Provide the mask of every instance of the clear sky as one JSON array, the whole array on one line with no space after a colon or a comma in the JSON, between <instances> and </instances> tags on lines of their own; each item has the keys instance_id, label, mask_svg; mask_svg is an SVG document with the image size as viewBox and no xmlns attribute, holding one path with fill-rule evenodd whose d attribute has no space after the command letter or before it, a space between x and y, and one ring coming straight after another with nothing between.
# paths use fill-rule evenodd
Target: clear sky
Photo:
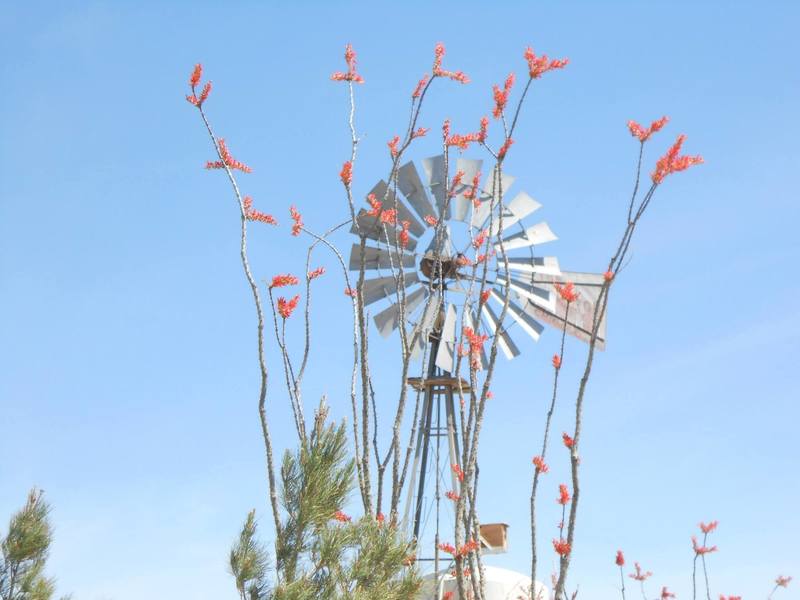
<instances>
[{"instance_id":1,"label":"clear sky","mask_svg":"<svg viewBox=\"0 0 800 600\"><path fill-rule=\"evenodd\" d=\"M46 489L56 529L51 565L60 590L83 600L183 597L204 600L236 597L226 566L228 547L250 507L267 516L266 487L256 409L257 373L252 304L237 258L238 215L223 175L201 169L213 155L197 114L183 99L191 66L200 60L216 86L207 107L214 126L255 173L242 179L259 207L288 222L287 206L296 202L310 227L320 229L347 214L336 174L348 154L345 89L327 78L342 66L343 45L353 42L367 83L358 89L357 127L364 137L355 188L362 194L389 169L385 142L405 126L408 93L428 67L436 41L447 44L446 66L466 70L473 84L438 83L421 123L435 129L449 116L458 131L470 130L491 107L491 87L512 71L524 74L524 47L572 60L568 68L540 80L527 105L506 169L544 206L539 213L561 238L549 248L569 270L602 271L621 231L637 148L624 123L669 115L672 121L647 151L649 167L680 131L688 134L685 151L704 155L707 164L666 181L635 240L630 264L615 285L609 317L609 343L589 387L583 449L583 499L571 581L591 600L617 596L616 549L653 571L651 597L665 584L685 598L690 594L691 536L699 520L719 519L718 553L710 557L713 592L763 598L778 573L800 575L797 370L800 337L797 175L799 16L796 2L652 2L273 3L170 2L6 3L0 9L0 510L3 522L34 484ZM558 335L550 330L537 345L521 339L522 357L500 363L483 439L481 516L511 523L511 552L490 562L524 571L528 568L528 501L532 456L537 452ZM327 393L336 417L346 414L348 305L331 257L319 256L330 272L319 284L314 325L318 344L306 397ZM302 272L303 244L282 228L253 231L252 260L259 280L286 271ZM557 483L568 480L566 457L556 445L542 495L542 544L555 534ZM569 343L556 434L568 427L582 345ZM277 385L271 397L277 445L293 441L287 405ZM393 358L396 344L374 336L373 350ZM435 155L437 141L421 142L412 158ZM783 597L798 598L797 585Z\"/></svg>"}]
</instances>

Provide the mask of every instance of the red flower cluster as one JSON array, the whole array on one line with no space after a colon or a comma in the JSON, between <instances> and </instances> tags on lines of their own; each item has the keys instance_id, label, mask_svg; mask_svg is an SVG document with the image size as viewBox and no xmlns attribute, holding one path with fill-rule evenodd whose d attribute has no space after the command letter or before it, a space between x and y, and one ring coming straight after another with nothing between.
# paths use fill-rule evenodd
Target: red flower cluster
<instances>
[{"instance_id":1,"label":"red flower cluster","mask_svg":"<svg viewBox=\"0 0 800 600\"><path fill-rule=\"evenodd\" d=\"M199 98L196 94L196 89L202 77L202 66L199 62L195 66L189 80L189 84L192 90L192 94L186 96L187 101L199 108L200 108L209 95L212 88L212 82L208 81L202 89Z\"/></svg>"},{"instance_id":2,"label":"red flower cluster","mask_svg":"<svg viewBox=\"0 0 800 600\"><path fill-rule=\"evenodd\" d=\"M562 438L564 445L568 448L573 448L574 446L574 439L571 437L565 432L562 433Z\"/></svg>"},{"instance_id":3,"label":"red flower cluster","mask_svg":"<svg viewBox=\"0 0 800 600\"><path fill-rule=\"evenodd\" d=\"M487 238L489 233L489 229L484 229L473 239L472 244L473 248L477 250L478 249L485 244Z\"/></svg>"},{"instance_id":4,"label":"red flower cluster","mask_svg":"<svg viewBox=\"0 0 800 600\"><path fill-rule=\"evenodd\" d=\"M718 521L715 520L708 523L700 522L698 526L704 534L708 534L712 532L716 529L718 525Z\"/></svg>"},{"instance_id":5,"label":"red flower cluster","mask_svg":"<svg viewBox=\"0 0 800 600\"><path fill-rule=\"evenodd\" d=\"M557 554L561 556L566 556L570 553L571 547L568 541L562 539L560 540L553 539L552 543Z\"/></svg>"},{"instance_id":6,"label":"red flower cluster","mask_svg":"<svg viewBox=\"0 0 800 600\"><path fill-rule=\"evenodd\" d=\"M554 285L555 289L562 299L569 303L573 302L578 299L579 293L575 290L573 282L568 282L563 286L557 283Z\"/></svg>"},{"instance_id":7,"label":"red flower cluster","mask_svg":"<svg viewBox=\"0 0 800 600\"><path fill-rule=\"evenodd\" d=\"M359 83L364 83L364 79L356 71L356 54L351 45L347 43L344 56L348 69L347 73L340 72L336 72L331 75L331 80L338 81L347 81Z\"/></svg>"},{"instance_id":8,"label":"red flower cluster","mask_svg":"<svg viewBox=\"0 0 800 600\"><path fill-rule=\"evenodd\" d=\"M432 72L434 77L447 77L463 84L469 83L469 77L461 71L450 71L442 69L441 65L442 59L445 53L445 46L441 43L437 43L435 47L435 57Z\"/></svg>"},{"instance_id":9,"label":"red flower cluster","mask_svg":"<svg viewBox=\"0 0 800 600\"><path fill-rule=\"evenodd\" d=\"M429 226L434 227L438 224L438 220L435 216L431 215L425 215L424 220Z\"/></svg>"},{"instance_id":10,"label":"red flower cluster","mask_svg":"<svg viewBox=\"0 0 800 600\"><path fill-rule=\"evenodd\" d=\"M703 159L700 155L694 156L679 156L682 145L686 138L685 134L681 134L667 152L657 161L655 170L651 174L652 181L656 184L660 184L665 177L673 173L683 171L694 165L704 163Z\"/></svg>"},{"instance_id":11,"label":"red flower cluster","mask_svg":"<svg viewBox=\"0 0 800 600\"><path fill-rule=\"evenodd\" d=\"M561 356L557 354L554 354L552 359L552 363L553 367L557 370L561 368L562 362Z\"/></svg>"},{"instance_id":12,"label":"red flower cluster","mask_svg":"<svg viewBox=\"0 0 800 600\"><path fill-rule=\"evenodd\" d=\"M382 512L378 512L376 515L376 520L379 524L383 524L385 520L385 518Z\"/></svg>"},{"instance_id":13,"label":"red flower cluster","mask_svg":"<svg viewBox=\"0 0 800 600\"><path fill-rule=\"evenodd\" d=\"M395 135L387 144L389 148L392 158L396 158L398 154L398 149L397 147L399 143L400 139L399 135Z\"/></svg>"},{"instance_id":14,"label":"red flower cluster","mask_svg":"<svg viewBox=\"0 0 800 600\"><path fill-rule=\"evenodd\" d=\"M397 221L397 209L388 209L382 211L379 216L380 222L385 224L392 225L396 225Z\"/></svg>"},{"instance_id":15,"label":"red flower cluster","mask_svg":"<svg viewBox=\"0 0 800 600\"><path fill-rule=\"evenodd\" d=\"M557 69L561 69L567 65L569 61L568 59L556 59L550 60L547 55L537 56L531 47L527 47L524 56L528 64L530 78L535 79L539 78L545 73L551 70Z\"/></svg>"},{"instance_id":16,"label":"red flower cluster","mask_svg":"<svg viewBox=\"0 0 800 600\"><path fill-rule=\"evenodd\" d=\"M291 235L295 236L299 236L303 227L302 216L293 204L290 208L290 214L294 224L292 228Z\"/></svg>"},{"instance_id":17,"label":"red flower cluster","mask_svg":"<svg viewBox=\"0 0 800 600\"><path fill-rule=\"evenodd\" d=\"M345 161L343 165L339 175L341 180L345 186L349 186L352 182L352 161Z\"/></svg>"},{"instance_id":18,"label":"red flower cluster","mask_svg":"<svg viewBox=\"0 0 800 600\"><path fill-rule=\"evenodd\" d=\"M381 214L382 204L373 193L368 194L367 201L372 208L366 213L368 216L377 217Z\"/></svg>"},{"instance_id":19,"label":"red flower cluster","mask_svg":"<svg viewBox=\"0 0 800 600\"><path fill-rule=\"evenodd\" d=\"M544 459L540 456L535 456L532 461L537 471L543 473L548 473L549 469L548 465L544 461Z\"/></svg>"},{"instance_id":20,"label":"red flower cluster","mask_svg":"<svg viewBox=\"0 0 800 600\"><path fill-rule=\"evenodd\" d=\"M557 500L558 504L565 505L571 500L571 496L567 487L565 484L559 484L559 497Z\"/></svg>"},{"instance_id":21,"label":"red flower cluster","mask_svg":"<svg viewBox=\"0 0 800 600\"><path fill-rule=\"evenodd\" d=\"M460 500L460 496L455 492L451 490L447 491L445 495L446 497L454 502L458 502Z\"/></svg>"},{"instance_id":22,"label":"red flower cluster","mask_svg":"<svg viewBox=\"0 0 800 600\"><path fill-rule=\"evenodd\" d=\"M298 284L299 280L296 276L289 274L283 274L274 276L271 283L269 287L272 288L278 288Z\"/></svg>"},{"instance_id":23,"label":"red flower cluster","mask_svg":"<svg viewBox=\"0 0 800 600\"><path fill-rule=\"evenodd\" d=\"M418 129L411 134L411 138L414 139L416 138L425 136L429 130L429 128L419 127Z\"/></svg>"},{"instance_id":24,"label":"red flower cluster","mask_svg":"<svg viewBox=\"0 0 800 600\"><path fill-rule=\"evenodd\" d=\"M695 535L691 537L694 552L698 555L704 555L709 553L716 552L718 549L716 545L710 546L700 546Z\"/></svg>"},{"instance_id":25,"label":"red flower cluster","mask_svg":"<svg viewBox=\"0 0 800 600\"><path fill-rule=\"evenodd\" d=\"M481 293L480 298L480 303L482 304L486 304L490 296L491 290L485 290Z\"/></svg>"},{"instance_id":26,"label":"red flower cluster","mask_svg":"<svg viewBox=\"0 0 800 600\"><path fill-rule=\"evenodd\" d=\"M440 543L438 546L439 549L457 558L462 558L471 552L476 551L479 547L479 543L473 539L471 539L457 549L452 544L446 543Z\"/></svg>"},{"instance_id":27,"label":"red flower cluster","mask_svg":"<svg viewBox=\"0 0 800 600\"><path fill-rule=\"evenodd\" d=\"M622 551L618 550L616 554L615 563L616 565L621 567L624 566L625 562L624 555Z\"/></svg>"},{"instance_id":28,"label":"red flower cluster","mask_svg":"<svg viewBox=\"0 0 800 600\"><path fill-rule=\"evenodd\" d=\"M277 221L273 216L254 209L252 209L252 198L248 196L243 197L243 203L244 213L247 220L261 222L272 225L278 225Z\"/></svg>"},{"instance_id":29,"label":"red flower cluster","mask_svg":"<svg viewBox=\"0 0 800 600\"><path fill-rule=\"evenodd\" d=\"M666 115L660 119L654 120L648 129L644 128L633 120L629 120L627 124L632 136L636 137L643 143L649 139L653 133L657 132L662 129L669 119Z\"/></svg>"},{"instance_id":30,"label":"red flower cluster","mask_svg":"<svg viewBox=\"0 0 800 600\"><path fill-rule=\"evenodd\" d=\"M635 580L640 581L644 581L654 574L650 571L644 572L642 571L640 566L638 562L635 562L634 564L636 572L629 575L629 577Z\"/></svg>"},{"instance_id":31,"label":"red flower cluster","mask_svg":"<svg viewBox=\"0 0 800 600\"><path fill-rule=\"evenodd\" d=\"M669 592L668 588L666 586L662 587L661 596L660 595L661 600L667 600L670 598L674 598L676 597L674 593Z\"/></svg>"},{"instance_id":32,"label":"red flower cluster","mask_svg":"<svg viewBox=\"0 0 800 600\"><path fill-rule=\"evenodd\" d=\"M344 295L345 295L351 298L355 298L357 295L357 290L353 288L348 287L344 289Z\"/></svg>"},{"instance_id":33,"label":"red flower cluster","mask_svg":"<svg viewBox=\"0 0 800 600\"><path fill-rule=\"evenodd\" d=\"M429 79L429 75L425 74L419 81L412 95L412 99L419 98Z\"/></svg>"},{"instance_id":34,"label":"red flower cluster","mask_svg":"<svg viewBox=\"0 0 800 600\"><path fill-rule=\"evenodd\" d=\"M398 239L400 244L402 248L406 248L409 242L410 234L409 235L410 220L403 220L401 223L401 230L398 235Z\"/></svg>"},{"instance_id":35,"label":"red flower cluster","mask_svg":"<svg viewBox=\"0 0 800 600\"><path fill-rule=\"evenodd\" d=\"M444 552L453 555L455 555L456 551L456 547L449 543L440 543L438 546L439 549Z\"/></svg>"},{"instance_id":36,"label":"red flower cluster","mask_svg":"<svg viewBox=\"0 0 800 600\"><path fill-rule=\"evenodd\" d=\"M614 277L614 273L610 270L608 271L607 271L603 274L604 280L608 282L612 281Z\"/></svg>"},{"instance_id":37,"label":"red flower cluster","mask_svg":"<svg viewBox=\"0 0 800 600\"><path fill-rule=\"evenodd\" d=\"M222 169L227 168L239 170L246 173L251 173L252 169L248 166L233 158L228 149L224 139L220 138L218 141L218 145L219 153L222 159L217 161L207 161L205 169Z\"/></svg>"},{"instance_id":38,"label":"red flower cluster","mask_svg":"<svg viewBox=\"0 0 800 600\"><path fill-rule=\"evenodd\" d=\"M339 510L334 513L333 518L335 520L342 523L349 522L352 520L350 516Z\"/></svg>"},{"instance_id":39,"label":"red flower cluster","mask_svg":"<svg viewBox=\"0 0 800 600\"><path fill-rule=\"evenodd\" d=\"M470 367L478 371L481 367L481 354L483 346L488 337L486 334L480 335L471 328L469 327L464 327L463 332L464 337L467 339L469 345Z\"/></svg>"},{"instance_id":40,"label":"red flower cluster","mask_svg":"<svg viewBox=\"0 0 800 600\"><path fill-rule=\"evenodd\" d=\"M464 191L463 194L464 198L468 200L472 200L474 208L479 208L480 202L477 190L480 184L481 172L478 172L473 178L470 188Z\"/></svg>"},{"instance_id":41,"label":"red flower cluster","mask_svg":"<svg viewBox=\"0 0 800 600\"><path fill-rule=\"evenodd\" d=\"M493 250L488 253L482 253L477 255L476 257L475 264L481 264L487 260L487 258L491 258L495 255L495 251Z\"/></svg>"},{"instance_id":42,"label":"red flower cluster","mask_svg":"<svg viewBox=\"0 0 800 600\"><path fill-rule=\"evenodd\" d=\"M457 464L452 464L451 467L452 471L456 474L457 477L460 482L463 482L464 478L464 473L460 466Z\"/></svg>"},{"instance_id":43,"label":"red flower cluster","mask_svg":"<svg viewBox=\"0 0 800 600\"><path fill-rule=\"evenodd\" d=\"M514 142L513 138L507 138L503 145L499 150L497 155L499 159L503 159L507 153L509 149Z\"/></svg>"},{"instance_id":44,"label":"red flower cluster","mask_svg":"<svg viewBox=\"0 0 800 600\"><path fill-rule=\"evenodd\" d=\"M457 190L461 185L464 174L464 170L458 170L451 181L450 189L448 193L449 197L453 197L457 194Z\"/></svg>"},{"instance_id":45,"label":"red flower cluster","mask_svg":"<svg viewBox=\"0 0 800 600\"><path fill-rule=\"evenodd\" d=\"M325 273L325 269L324 267L320 267L316 269L307 273L307 276L308 280L312 280L317 278Z\"/></svg>"},{"instance_id":46,"label":"red flower cluster","mask_svg":"<svg viewBox=\"0 0 800 600\"><path fill-rule=\"evenodd\" d=\"M510 73L506 79L504 84L504 88L500 89L498 85L493 85L493 93L495 104L493 111L493 115L497 120L501 117L505 109L510 91L515 81L515 77L513 73Z\"/></svg>"},{"instance_id":47,"label":"red flower cluster","mask_svg":"<svg viewBox=\"0 0 800 600\"><path fill-rule=\"evenodd\" d=\"M790 576L778 576L775 581L776 585L776 586L786 588L793 578Z\"/></svg>"},{"instance_id":48,"label":"red flower cluster","mask_svg":"<svg viewBox=\"0 0 800 600\"><path fill-rule=\"evenodd\" d=\"M285 319L289 318L294 310L295 310L299 301L300 297L299 295L295 295L292 299L288 300L283 297L279 297L277 301L277 309L279 314Z\"/></svg>"},{"instance_id":49,"label":"red flower cluster","mask_svg":"<svg viewBox=\"0 0 800 600\"><path fill-rule=\"evenodd\" d=\"M742 597L740 596L728 596L720 595L720 600L742 600Z\"/></svg>"},{"instance_id":50,"label":"red flower cluster","mask_svg":"<svg viewBox=\"0 0 800 600\"><path fill-rule=\"evenodd\" d=\"M482 143L486 137L486 129L484 126L482 118L481 124L481 128L479 132L466 134L456 134L450 135L450 121L446 120L443 124L442 128L446 146L453 146L457 147L461 150L466 150L469 146L470 143Z\"/></svg>"}]
</instances>

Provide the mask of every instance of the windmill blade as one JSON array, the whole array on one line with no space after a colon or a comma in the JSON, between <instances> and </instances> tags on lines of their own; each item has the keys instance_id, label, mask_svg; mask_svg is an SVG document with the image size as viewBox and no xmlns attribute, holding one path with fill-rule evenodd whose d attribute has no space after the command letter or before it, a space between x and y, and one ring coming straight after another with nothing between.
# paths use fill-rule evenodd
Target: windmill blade
<instances>
[{"instance_id":1,"label":"windmill blade","mask_svg":"<svg viewBox=\"0 0 800 600\"><path fill-rule=\"evenodd\" d=\"M368 214L368 211L363 209L357 214L358 229L354 223L351 227L350 232L357 235L361 234L370 239L392 246L397 247L398 241L395 228L390 225L385 225L376 217ZM405 249L413 251L416 247L417 241L413 236L409 236L408 242Z\"/></svg>"},{"instance_id":2,"label":"windmill blade","mask_svg":"<svg viewBox=\"0 0 800 600\"><path fill-rule=\"evenodd\" d=\"M364 304L368 305L396 293L397 289L397 285L394 276L387 276L364 281L363 288ZM420 281L416 272L411 272L404 275L404 283L406 288Z\"/></svg>"},{"instance_id":3,"label":"windmill blade","mask_svg":"<svg viewBox=\"0 0 800 600\"><path fill-rule=\"evenodd\" d=\"M492 192L493 180L491 176L485 183L481 198L483 201L474 213L471 222L471 226L478 229L482 229L489 217L491 208L496 208L499 204L498 199L495 197L492 203L493 196ZM503 197L505 197L509 188L514 184L515 177L504 172L500 172L500 181Z\"/></svg>"},{"instance_id":4,"label":"windmill blade","mask_svg":"<svg viewBox=\"0 0 800 600\"><path fill-rule=\"evenodd\" d=\"M435 216L438 214L429 200L425 187L413 162L409 161L398 170L398 186L404 196L408 201L422 220L429 215Z\"/></svg>"},{"instance_id":5,"label":"windmill blade","mask_svg":"<svg viewBox=\"0 0 800 600\"><path fill-rule=\"evenodd\" d=\"M503 238L505 251L542 244L558 239L545 222L541 222L526 229L525 231ZM495 243L495 249L500 250L500 243Z\"/></svg>"},{"instance_id":6,"label":"windmill blade","mask_svg":"<svg viewBox=\"0 0 800 600\"><path fill-rule=\"evenodd\" d=\"M552 275L557 276L561 274L560 268L556 257L533 257L525 258L523 257L517 258L507 257L509 271L510 270L526 273L533 273L545 275Z\"/></svg>"},{"instance_id":7,"label":"windmill blade","mask_svg":"<svg viewBox=\"0 0 800 600\"><path fill-rule=\"evenodd\" d=\"M505 287L509 287L514 292L525 300L534 303L552 311L555 309L555 293L552 289L552 286L544 287L534 285L530 282L521 281L511 277L504 273L502 274L498 273L497 279L497 283Z\"/></svg>"},{"instance_id":8,"label":"windmill blade","mask_svg":"<svg viewBox=\"0 0 800 600\"><path fill-rule=\"evenodd\" d=\"M371 189L370 194L374 195L376 199L382 202L382 210L397 209L397 221L400 223L405 220L409 220L409 232L418 238L425 232L425 228L420 221L418 221L408 208L397 196L393 189L389 188L385 181L381 180Z\"/></svg>"},{"instance_id":9,"label":"windmill blade","mask_svg":"<svg viewBox=\"0 0 800 600\"><path fill-rule=\"evenodd\" d=\"M422 312L418 321L415 325L412 334L412 340L416 335L416 341L413 342L411 349L411 359L416 360L422 357L425 347L428 343L428 337L436 321L441 301L441 297L437 294L435 298L429 300Z\"/></svg>"},{"instance_id":10,"label":"windmill blade","mask_svg":"<svg viewBox=\"0 0 800 600\"><path fill-rule=\"evenodd\" d=\"M506 232L510 227L542 207L541 205L524 191L518 194L509 204L507 204L503 213L503 221L502 225ZM492 228L491 235L496 235L500 229L500 221L498 217L495 221Z\"/></svg>"},{"instance_id":11,"label":"windmill blade","mask_svg":"<svg viewBox=\"0 0 800 600\"><path fill-rule=\"evenodd\" d=\"M450 219L449 209L444 215L444 208L446 199L447 177L444 167L444 155L439 155L434 157L426 158L422 162L428 184L435 199L438 211L438 216L446 220Z\"/></svg>"},{"instance_id":12,"label":"windmill blade","mask_svg":"<svg viewBox=\"0 0 800 600\"><path fill-rule=\"evenodd\" d=\"M509 299L508 308L508 312L511 316L529 336L538 341L543 330L544 326L533 318L516 303ZM497 289L491 289L490 296L502 306L504 302L504 298Z\"/></svg>"},{"instance_id":13,"label":"windmill blade","mask_svg":"<svg viewBox=\"0 0 800 600\"><path fill-rule=\"evenodd\" d=\"M389 337L399 324L400 314L400 307L398 303L394 303L386 309L375 315L374 321L381 336L385 338ZM410 294L406 296L405 316L412 314L427 295L428 293L426 286L421 286Z\"/></svg>"},{"instance_id":14,"label":"windmill blade","mask_svg":"<svg viewBox=\"0 0 800 600\"><path fill-rule=\"evenodd\" d=\"M489 329L493 335L499 335L498 345L509 360L513 359L520 354L520 350L513 341L506 331L499 326L499 318L494 312L488 304L483 304L482 311Z\"/></svg>"},{"instance_id":15,"label":"windmill blade","mask_svg":"<svg viewBox=\"0 0 800 600\"><path fill-rule=\"evenodd\" d=\"M402 253L395 249L391 250L369 246L365 246L363 256L364 268L368 270L398 268L402 259L402 266L406 269L414 269L416 265L416 255L412 254ZM361 262L361 248L359 244L353 244L351 249L349 265L349 270L360 270Z\"/></svg>"},{"instance_id":16,"label":"windmill blade","mask_svg":"<svg viewBox=\"0 0 800 600\"><path fill-rule=\"evenodd\" d=\"M444 322L441 331L441 336L436 358L434 363L447 373L452 373L454 369L454 356L456 339L457 311L455 305L451 303L447 306Z\"/></svg>"},{"instance_id":17,"label":"windmill blade","mask_svg":"<svg viewBox=\"0 0 800 600\"><path fill-rule=\"evenodd\" d=\"M457 162L456 170L463 172L462 183L456 191L456 196L451 200L452 204L452 219L457 221L466 222L469 215L472 200L464 197L464 192L471 189L471 184L474 178L480 171L483 161L479 159L478 160L459 158Z\"/></svg>"},{"instance_id":18,"label":"windmill blade","mask_svg":"<svg viewBox=\"0 0 800 600\"><path fill-rule=\"evenodd\" d=\"M554 290L554 282L564 283L571 280L580 295L576 301L570 304L566 332L570 335L588 343L591 339L592 325L596 304L604 281L603 274L571 272L563 272L558 276L544 276L545 282L536 282ZM536 305L530 304L524 309L528 314L542 320L555 328L560 329L564 327L567 303L554 291L556 302L555 310L548 310ZM606 342L606 315L604 314L598 328L596 347L601 350L605 350Z\"/></svg>"}]
</instances>

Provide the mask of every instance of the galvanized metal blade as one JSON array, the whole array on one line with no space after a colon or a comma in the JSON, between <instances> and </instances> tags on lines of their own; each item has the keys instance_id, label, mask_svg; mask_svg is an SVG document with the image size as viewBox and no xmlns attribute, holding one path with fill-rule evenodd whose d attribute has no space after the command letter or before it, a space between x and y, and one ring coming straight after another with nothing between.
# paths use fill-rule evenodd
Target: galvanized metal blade
<instances>
[{"instance_id":1,"label":"galvanized metal blade","mask_svg":"<svg viewBox=\"0 0 800 600\"><path fill-rule=\"evenodd\" d=\"M394 303L386 309L375 315L374 320L376 326L381 336L385 338L389 337L395 329L399 326L400 314L400 307L398 303ZM421 286L406 296L405 317L407 319L427 296L428 292L426 286Z\"/></svg>"},{"instance_id":2,"label":"galvanized metal blade","mask_svg":"<svg viewBox=\"0 0 800 600\"><path fill-rule=\"evenodd\" d=\"M500 327L499 318L488 304L483 304L482 311L489 329L493 335L499 335L498 341L498 345L509 361L519 355L520 351L507 332Z\"/></svg>"},{"instance_id":3,"label":"galvanized metal blade","mask_svg":"<svg viewBox=\"0 0 800 600\"><path fill-rule=\"evenodd\" d=\"M446 220L450 220L450 210L444 215L444 208L446 201L447 188L448 182L444 167L444 155L437 156L423 159L422 163L429 189L431 190L436 202L438 216Z\"/></svg>"},{"instance_id":4,"label":"galvanized metal blade","mask_svg":"<svg viewBox=\"0 0 800 600\"><path fill-rule=\"evenodd\" d=\"M558 261L556 257L508 257L508 268L511 270L526 273L533 273L547 275L552 275L559 276L561 272Z\"/></svg>"},{"instance_id":5,"label":"galvanized metal blade","mask_svg":"<svg viewBox=\"0 0 800 600\"><path fill-rule=\"evenodd\" d=\"M364 264L364 268L368 270L398 268L401 262L404 269L414 269L416 266L416 255L413 254L401 253L396 249L391 250L369 246L365 246L363 256ZM351 250L349 264L349 270L359 270L361 263L361 249L360 244L353 244Z\"/></svg>"},{"instance_id":6,"label":"galvanized metal blade","mask_svg":"<svg viewBox=\"0 0 800 600\"><path fill-rule=\"evenodd\" d=\"M396 293L397 289L397 284L394 276L387 276L364 281L363 288L364 304L368 305ZM416 272L404 273L404 283L406 288L420 281Z\"/></svg>"},{"instance_id":7,"label":"galvanized metal blade","mask_svg":"<svg viewBox=\"0 0 800 600\"><path fill-rule=\"evenodd\" d=\"M430 215L435 217L438 213L434 208L430 201L424 185L416 168L413 162L409 161L398 169L398 187L404 196L421 219L424 220L426 216Z\"/></svg>"},{"instance_id":8,"label":"galvanized metal blade","mask_svg":"<svg viewBox=\"0 0 800 600\"><path fill-rule=\"evenodd\" d=\"M522 219L531 214L542 206L524 191L518 194L511 202L506 205L503 214L503 222L502 220L503 231L509 231L509 228L517 223ZM500 219L496 218L492 226L491 235L496 235L500 230Z\"/></svg>"},{"instance_id":9,"label":"galvanized metal blade","mask_svg":"<svg viewBox=\"0 0 800 600\"><path fill-rule=\"evenodd\" d=\"M506 251L542 244L559 239L551 230L546 222L541 222L526 229L525 231L503 238L504 246ZM496 251L501 247L499 242L495 244Z\"/></svg>"},{"instance_id":10,"label":"galvanized metal blade","mask_svg":"<svg viewBox=\"0 0 800 600\"><path fill-rule=\"evenodd\" d=\"M505 287L510 287L511 290L525 299L550 310L555 310L555 294L550 287L545 287L537 286L531 283L510 277L504 272L497 274L497 283Z\"/></svg>"},{"instance_id":11,"label":"galvanized metal blade","mask_svg":"<svg viewBox=\"0 0 800 600\"><path fill-rule=\"evenodd\" d=\"M456 171L464 172L461 181L461 185L455 190L456 194L451 200L452 206L452 219L458 221L465 222L469 216L472 204L472 200L464 197L464 192L471 189L471 185L474 178L480 171L483 163L480 159L476 160L470 159L458 158L456 166Z\"/></svg>"},{"instance_id":12,"label":"galvanized metal blade","mask_svg":"<svg viewBox=\"0 0 800 600\"><path fill-rule=\"evenodd\" d=\"M415 325L412 332L412 341L416 336L416 340L413 343L411 349L411 359L416 360L422 357L427 344L429 335L435 323L438 314L441 301L441 296L438 295L432 299L429 299L422 312L418 321Z\"/></svg>"},{"instance_id":13,"label":"galvanized metal blade","mask_svg":"<svg viewBox=\"0 0 800 600\"><path fill-rule=\"evenodd\" d=\"M494 196L494 202L491 201L493 194L492 190L494 185L493 180L493 175L491 172L485 181L483 191L481 197L482 202L477 210L473 213L473 217L471 221L471 226L478 229L482 229L489 218L490 214L490 208L496 209L499 204L498 198L500 190L499 188ZM507 196L508 190L517 178L501 171L499 183L501 184L503 199Z\"/></svg>"},{"instance_id":14,"label":"galvanized metal blade","mask_svg":"<svg viewBox=\"0 0 800 600\"><path fill-rule=\"evenodd\" d=\"M448 373L452 373L454 369L454 357L456 336L457 316L457 309L451 302L447 307L444 323L441 330L441 338L435 362L436 365Z\"/></svg>"},{"instance_id":15,"label":"galvanized metal blade","mask_svg":"<svg viewBox=\"0 0 800 600\"><path fill-rule=\"evenodd\" d=\"M509 298L508 312L511 316L530 337L537 341L545 327L533 318L518 305ZM501 291L494 289L490 292L490 297L502 306L504 302L504 298Z\"/></svg>"}]
</instances>

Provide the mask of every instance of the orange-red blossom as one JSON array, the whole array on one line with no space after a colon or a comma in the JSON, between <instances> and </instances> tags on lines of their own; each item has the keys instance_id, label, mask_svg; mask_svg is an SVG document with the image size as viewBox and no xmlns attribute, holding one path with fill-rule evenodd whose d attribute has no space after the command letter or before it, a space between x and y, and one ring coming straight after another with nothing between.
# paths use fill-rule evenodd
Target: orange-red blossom
<instances>
[{"instance_id":1,"label":"orange-red blossom","mask_svg":"<svg viewBox=\"0 0 800 600\"><path fill-rule=\"evenodd\" d=\"M653 573L649 571L645 572L642 571L640 566L638 562L635 562L634 564L636 572L629 575L629 577L635 580L640 581L644 581L650 577Z\"/></svg>"},{"instance_id":2,"label":"orange-red blossom","mask_svg":"<svg viewBox=\"0 0 800 600\"><path fill-rule=\"evenodd\" d=\"M279 297L277 301L277 309L282 318L286 319L290 317L292 313L296 308L300 299L299 293L289 300L283 297Z\"/></svg>"},{"instance_id":3,"label":"orange-red blossom","mask_svg":"<svg viewBox=\"0 0 800 600\"><path fill-rule=\"evenodd\" d=\"M528 64L530 78L535 79L539 78L545 73L552 70L564 68L569 62L569 59L556 59L550 60L547 55L537 56L531 47L525 49L524 57Z\"/></svg>"},{"instance_id":4,"label":"orange-red blossom","mask_svg":"<svg viewBox=\"0 0 800 600\"><path fill-rule=\"evenodd\" d=\"M651 178L654 184L659 185L665 177L673 173L683 171L694 165L703 163L704 161L701 155L693 156L679 155L682 145L686 138L686 134L680 134L676 141L661 158L657 161L655 169L651 174Z\"/></svg>"},{"instance_id":5,"label":"orange-red blossom","mask_svg":"<svg viewBox=\"0 0 800 600\"><path fill-rule=\"evenodd\" d=\"M649 128L644 128L639 124L632 120L628 121L627 125L632 136L636 137L643 143L649 139L653 133L657 132L662 129L669 119L666 115L661 118L653 121Z\"/></svg>"},{"instance_id":6,"label":"orange-red blossom","mask_svg":"<svg viewBox=\"0 0 800 600\"><path fill-rule=\"evenodd\" d=\"M351 44L347 44L345 50L345 59L348 69L346 73L340 72L334 72L331 76L331 80L336 81L346 81L360 83L364 83L363 77L356 72L356 54Z\"/></svg>"}]
</instances>

